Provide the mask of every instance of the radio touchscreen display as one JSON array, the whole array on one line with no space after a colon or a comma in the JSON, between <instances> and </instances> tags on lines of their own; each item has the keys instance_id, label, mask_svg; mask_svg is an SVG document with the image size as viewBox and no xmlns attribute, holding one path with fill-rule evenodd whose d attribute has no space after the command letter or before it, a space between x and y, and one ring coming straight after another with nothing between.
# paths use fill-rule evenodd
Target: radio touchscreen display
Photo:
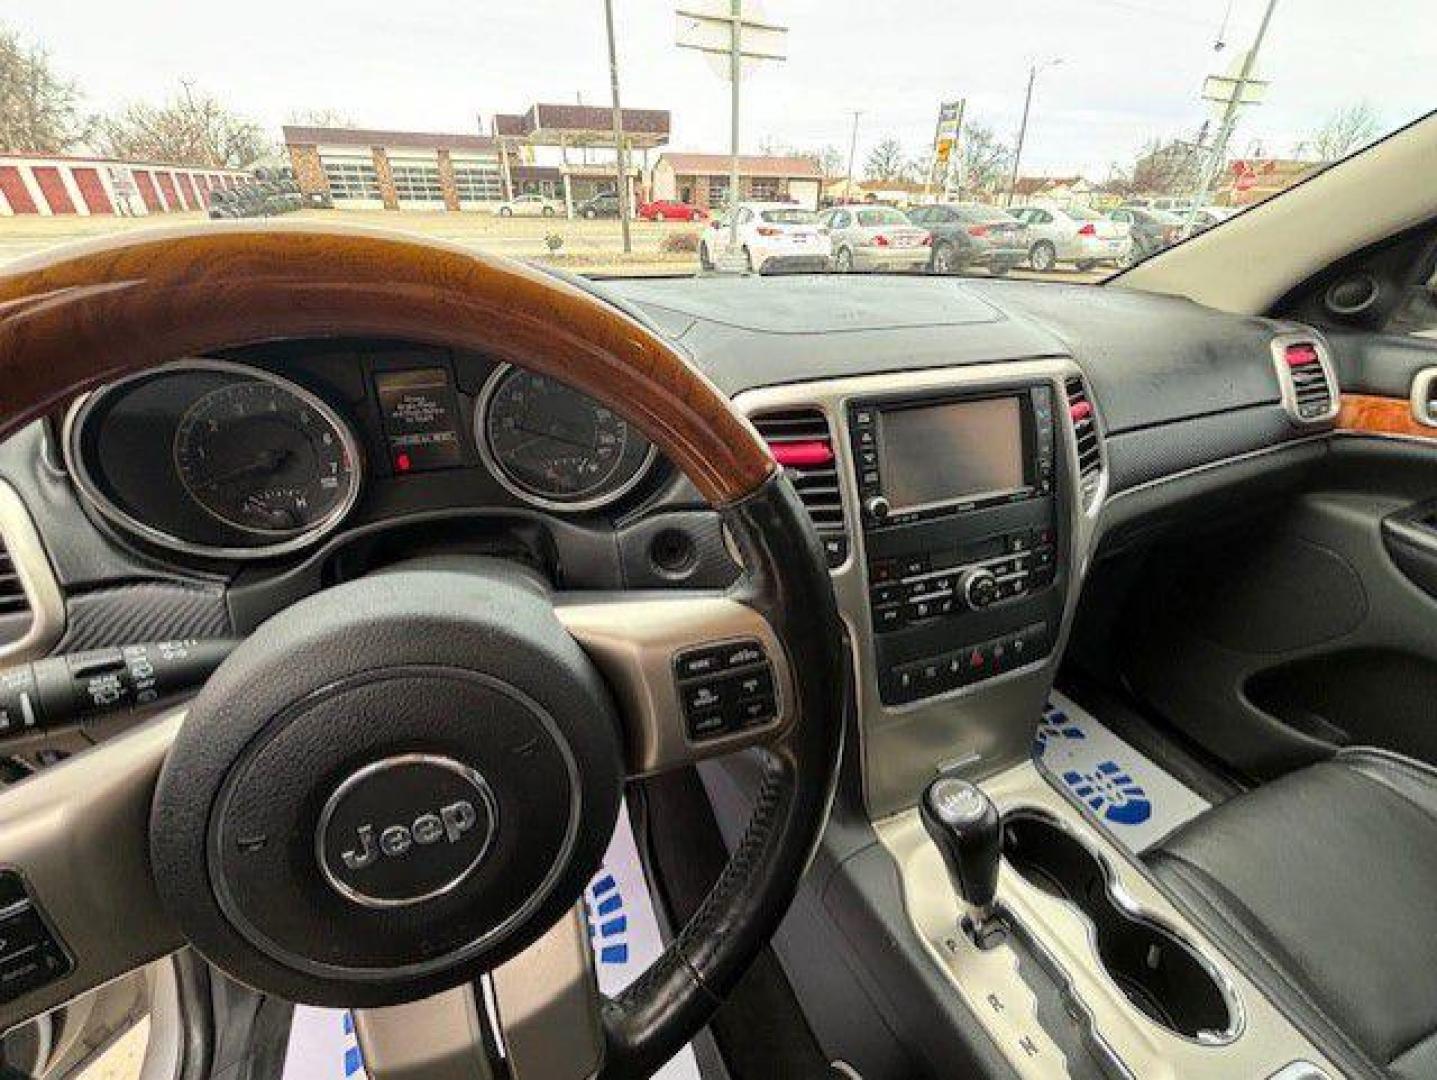
<instances>
[{"instance_id":1,"label":"radio touchscreen display","mask_svg":"<svg viewBox=\"0 0 1437 1080\"><path fill-rule=\"evenodd\" d=\"M1021 489L1026 484L1020 397L1011 396L879 411L879 441L884 491L895 513L979 496Z\"/></svg>"}]
</instances>

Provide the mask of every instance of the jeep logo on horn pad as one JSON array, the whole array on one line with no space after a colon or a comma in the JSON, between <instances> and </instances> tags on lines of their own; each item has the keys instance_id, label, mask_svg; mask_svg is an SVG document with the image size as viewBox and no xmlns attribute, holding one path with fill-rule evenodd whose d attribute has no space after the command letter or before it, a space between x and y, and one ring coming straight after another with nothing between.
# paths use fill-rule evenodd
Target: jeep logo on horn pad
<instances>
[{"instance_id":1,"label":"jeep logo on horn pad","mask_svg":"<svg viewBox=\"0 0 1437 1080\"><path fill-rule=\"evenodd\" d=\"M489 785L477 771L451 758L411 753L365 765L339 785L327 801L319 821L316 842L321 871L328 883L347 899L368 907L397 907L417 903L451 892L476 870L488 852L497 827L497 808Z\"/></svg>"}]
</instances>

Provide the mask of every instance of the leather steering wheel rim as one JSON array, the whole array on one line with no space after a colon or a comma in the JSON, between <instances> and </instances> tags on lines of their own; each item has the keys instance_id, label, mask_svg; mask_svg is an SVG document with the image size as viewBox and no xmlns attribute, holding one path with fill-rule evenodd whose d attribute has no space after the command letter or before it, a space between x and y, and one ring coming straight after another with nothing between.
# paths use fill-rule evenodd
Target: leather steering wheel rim
<instances>
[{"instance_id":1,"label":"leather steering wheel rim","mask_svg":"<svg viewBox=\"0 0 1437 1080\"><path fill-rule=\"evenodd\" d=\"M827 820L841 755L845 661L840 624L823 556L805 510L757 434L719 391L644 323L577 285L520 265L447 244L373 230L239 224L156 231L64 249L16 263L0 276L0 438L104 381L174 359L263 342L304 337L375 336L472 349L563 379L628 418L683 471L725 519L748 568L740 598L767 618L778 634L794 676L796 720L777 743L764 747L765 777L750 826L707 900L654 964L621 995L602 1004L606 1077L648 1075L699 1031L771 936L790 905Z\"/></svg>"}]
</instances>

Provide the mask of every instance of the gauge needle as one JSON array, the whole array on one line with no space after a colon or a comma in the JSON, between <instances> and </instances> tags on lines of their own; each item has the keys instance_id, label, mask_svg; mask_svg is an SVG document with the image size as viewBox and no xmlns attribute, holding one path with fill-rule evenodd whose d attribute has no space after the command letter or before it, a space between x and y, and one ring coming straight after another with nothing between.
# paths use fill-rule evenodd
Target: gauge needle
<instances>
[{"instance_id":1,"label":"gauge needle","mask_svg":"<svg viewBox=\"0 0 1437 1080\"><path fill-rule=\"evenodd\" d=\"M564 435L551 430L544 430L515 422L515 429L531 434L547 438L586 450L594 450L597 446L592 442L585 442L570 436Z\"/></svg>"},{"instance_id":2,"label":"gauge needle","mask_svg":"<svg viewBox=\"0 0 1437 1080\"><path fill-rule=\"evenodd\" d=\"M276 471L290 456L289 451L272 449L263 452L247 462L224 473L208 478L210 486L215 487L250 474Z\"/></svg>"}]
</instances>

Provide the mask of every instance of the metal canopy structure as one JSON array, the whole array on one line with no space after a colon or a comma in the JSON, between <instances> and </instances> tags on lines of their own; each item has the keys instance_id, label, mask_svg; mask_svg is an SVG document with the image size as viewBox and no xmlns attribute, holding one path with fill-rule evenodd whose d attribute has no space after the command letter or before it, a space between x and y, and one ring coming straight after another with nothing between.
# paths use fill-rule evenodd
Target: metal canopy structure
<instances>
[{"instance_id":1,"label":"metal canopy structure","mask_svg":"<svg viewBox=\"0 0 1437 1080\"><path fill-rule=\"evenodd\" d=\"M495 137L515 145L573 148L615 148L612 110L606 107L536 103L524 114L496 114L493 127ZM624 141L628 148L644 150L668 144L672 119L668 110L623 108L622 112Z\"/></svg>"}]
</instances>

